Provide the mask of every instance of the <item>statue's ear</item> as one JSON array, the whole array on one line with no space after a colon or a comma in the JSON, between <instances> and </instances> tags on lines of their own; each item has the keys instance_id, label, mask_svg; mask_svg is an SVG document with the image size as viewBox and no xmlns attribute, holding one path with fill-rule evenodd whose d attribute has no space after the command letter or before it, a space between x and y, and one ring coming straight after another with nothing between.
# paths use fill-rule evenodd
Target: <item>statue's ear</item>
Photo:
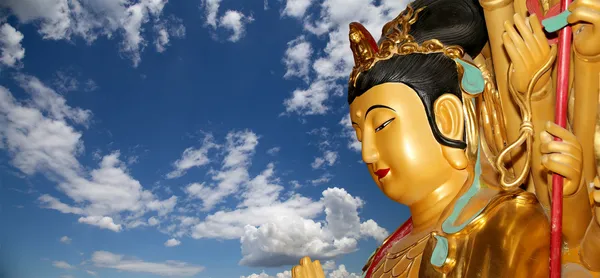
<instances>
[{"instance_id":1,"label":"statue's ear","mask_svg":"<svg viewBox=\"0 0 600 278\"><path fill-rule=\"evenodd\" d=\"M465 122L463 107L461 100L456 96L452 94L444 94L435 101L433 109L434 111L436 124L441 135L449 139L458 140L462 140L464 131L464 120ZM468 164L468 160L463 149L446 146L442 145L442 151L444 156L453 167L460 170L465 169Z\"/></svg>"}]
</instances>

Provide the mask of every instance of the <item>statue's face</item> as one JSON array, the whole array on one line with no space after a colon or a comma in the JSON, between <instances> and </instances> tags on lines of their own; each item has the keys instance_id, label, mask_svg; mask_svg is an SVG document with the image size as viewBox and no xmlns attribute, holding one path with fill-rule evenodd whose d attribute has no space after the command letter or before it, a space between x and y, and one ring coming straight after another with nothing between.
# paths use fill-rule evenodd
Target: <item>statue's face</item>
<instances>
[{"instance_id":1,"label":"statue's face","mask_svg":"<svg viewBox=\"0 0 600 278\"><path fill-rule=\"evenodd\" d=\"M373 179L378 186L389 198L406 205L410 205L418 201L437 188L450 173L448 163L441 151L441 145L435 140L422 102L416 92L405 84L399 83L386 83L374 87L353 101L350 107L350 115L357 137L362 146L362 157Z\"/></svg>"}]
</instances>

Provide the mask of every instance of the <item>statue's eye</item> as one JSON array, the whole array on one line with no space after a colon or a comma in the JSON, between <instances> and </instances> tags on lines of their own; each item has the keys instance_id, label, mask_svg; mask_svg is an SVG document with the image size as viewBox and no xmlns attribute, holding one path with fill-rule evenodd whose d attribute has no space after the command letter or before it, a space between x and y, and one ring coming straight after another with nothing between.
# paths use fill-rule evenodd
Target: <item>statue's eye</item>
<instances>
[{"instance_id":1,"label":"statue's eye","mask_svg":"<svg viewBox=\"0 0 600 278\"><path fill-rule=\"evenodd\" d=\"M375 132L377 132L381 130L391 123L391 122L395 120L395 118L392 118L386 121L375 129Z\"/></svg>"}]
</instances>

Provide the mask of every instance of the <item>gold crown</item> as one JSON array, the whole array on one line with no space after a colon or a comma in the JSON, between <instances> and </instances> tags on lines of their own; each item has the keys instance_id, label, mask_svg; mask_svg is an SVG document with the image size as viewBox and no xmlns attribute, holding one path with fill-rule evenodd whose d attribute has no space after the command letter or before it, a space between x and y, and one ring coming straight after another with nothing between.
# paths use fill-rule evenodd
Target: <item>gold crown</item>
<instances>
[{"instance_id":1,"label":"gold crown","mask_svg":"<svg viewBox=\"0 0 600 278\"><path fill-rule=\"evenodd\" d=\"M418 20L418 14L427 7L420 8L415 11L409 4L407 8L394 19L384 25L382 32L383 38L378 46L370 33L360 23L354 22L350 24L349 40L354 57L355 64L350 76L350 83L355 86L359 75L373 67L377 62L389 59L396 55L406 55L416 53L424 54L437 53L442 53L452 59L461 58L465 55L462 47L458 46L446 46L437 39L430 39L419 45L409 33L411 26Z\"/></svg>"}]
</instances>

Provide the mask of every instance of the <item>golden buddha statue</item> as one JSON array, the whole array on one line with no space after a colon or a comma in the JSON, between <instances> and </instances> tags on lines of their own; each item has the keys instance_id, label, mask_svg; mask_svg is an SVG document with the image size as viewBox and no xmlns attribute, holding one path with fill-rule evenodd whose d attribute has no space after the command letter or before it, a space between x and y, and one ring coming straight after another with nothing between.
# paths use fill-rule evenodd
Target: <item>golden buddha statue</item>
<instances>
[{"instance_id":1,"label":"golden buddha statue","mask_svg":"<svg viewBox=\"0 0 600 278\"><path fill-rule=\"evenodd\" d=\"M550 16L551 0L480 0L480 6L475 0L416 0L396 18L384 26L381 40L377 44L361 24L353 23L350 27L350 41L356 64L350 78L348 93L352 123L362 147L362 156L375 182L386 196L410 208L411 218L388 238L377 250L363 269L365 277L548 277L550 230L548 218L550 182L549 174L556 173L564 177L563 250L563 277L599 277L600 263L600 211L593 201L600 202L600 191L589 190L595 195L591 199L586 186L593 181L600 190L593 153L600 80L600 25L600 2L596 0L576 0L570 8L569 23L576 23L571 84L570 128L564 129L553 123L554 117L556 70L556 48L546 36L538 19ZM297 278L324 278L320 263L304 257L291 273ZM600 143L600 121L598 121L598 139ZM562 138L562 142L552 141L553 137Z\"/></svg>"}]
</instances>

